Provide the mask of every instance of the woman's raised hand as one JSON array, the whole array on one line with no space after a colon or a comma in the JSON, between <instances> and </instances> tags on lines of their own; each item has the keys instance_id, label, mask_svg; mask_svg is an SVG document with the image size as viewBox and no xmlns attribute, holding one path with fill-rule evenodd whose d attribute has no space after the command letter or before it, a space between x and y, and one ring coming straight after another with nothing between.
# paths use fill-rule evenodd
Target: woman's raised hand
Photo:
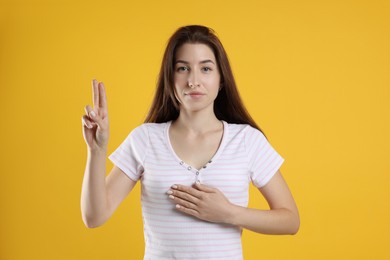
<instances>
[{"instance_id":1,"label":"woman's raised hand","mask_svg":"<svg viewBox=\"0 0 390 260\"><path fill-rule=\"evenodd\" d=\"M82 116L83 131L83 135L89 150L106 150L108 142L109 134L109 125L106 94L103 83L96 80L92 80L93 96L93 109L89 104L85 108L86 115Z\"/></svg>"}]
</instances>

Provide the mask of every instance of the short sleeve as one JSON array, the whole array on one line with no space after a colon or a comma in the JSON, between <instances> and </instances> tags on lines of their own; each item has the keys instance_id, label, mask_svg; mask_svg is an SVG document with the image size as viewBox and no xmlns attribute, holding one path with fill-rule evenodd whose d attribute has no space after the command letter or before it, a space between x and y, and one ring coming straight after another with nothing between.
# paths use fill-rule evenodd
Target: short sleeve
<instances>
[{"instance_id":1,"label":"short sleeve","mask_svg":"<svg viewBox=\"0 0 390 260\"><path fill-rule=\"evenodd\" d=\"M128 177L134 181L138 181L141 177L143 173L144 169L144 161L149 144L149 140L148 133L146 125L141 125L133 130L126 138L122 143L109 157L109 158L113 163L115 165L123 171Z\"/></svg>"},{"instance_id":2,"label":"short sleeve","mask_svg":"<svg viewBox=\"0 0 390 260\"><path fill-rule=\"evenodd\" d=\"M262 133L258 130L252 127L248 126L245 137L245 142L248 155L249 162L248 163L251 176L251 180L256 187L260 188L267 184L270 179L271 179L281 166L283 164L284 160L275 150L268 141Z\"/></svg>"}]
</instances>

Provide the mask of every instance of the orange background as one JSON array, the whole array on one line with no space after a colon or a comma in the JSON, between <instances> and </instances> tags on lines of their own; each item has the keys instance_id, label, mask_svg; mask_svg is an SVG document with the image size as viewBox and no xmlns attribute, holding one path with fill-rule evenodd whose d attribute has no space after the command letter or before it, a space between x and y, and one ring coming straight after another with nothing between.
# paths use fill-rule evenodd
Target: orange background
<instances>
[{"instance_id":1,"label":"orange background","mask_svg":"<svg viewBox=\"0 0 390 260\"><path fill-rule=\"evenodd\" d=\"M272 144L286 160L282 171L291 188L300 210L302 226L297 236L267 236L245 231L243 237L244 259L390 259L388 247L389 222L390 146L390 1L221 1L98 1L0 0L0 106L1 116L0 139L0 175L0 259L142 259L144 247L140 205L139 184L104 227L91 230L83 225L80 212L80 192L86 157L86 147L80 131L84 105L92 102L90 82L92 78L104 81L107 89L111 128L109 152L113 151L133 128L142 122L150 105L164 48L169 36L180 26L190 24L203 24L215 29L228 52L240 91L249 111L264 130ZM251 189L251 206L265 209L266 205L257 190Z\"/></svg>"}]
</instances>

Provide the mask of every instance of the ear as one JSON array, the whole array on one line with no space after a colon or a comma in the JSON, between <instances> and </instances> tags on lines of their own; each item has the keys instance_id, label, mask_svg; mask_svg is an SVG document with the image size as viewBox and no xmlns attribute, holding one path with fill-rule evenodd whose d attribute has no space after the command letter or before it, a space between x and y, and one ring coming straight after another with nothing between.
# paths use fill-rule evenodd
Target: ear
<instances>
[{"instance_id":1,"label":"ear","mask_svg":"<svg viewBox=\"0 0 390 260\"><path fill-rule=\"evenodd\" d=\"M221 91L223 87L223 82L221 82L219 87L219 91Z\"/></svg>"}]
</instances>

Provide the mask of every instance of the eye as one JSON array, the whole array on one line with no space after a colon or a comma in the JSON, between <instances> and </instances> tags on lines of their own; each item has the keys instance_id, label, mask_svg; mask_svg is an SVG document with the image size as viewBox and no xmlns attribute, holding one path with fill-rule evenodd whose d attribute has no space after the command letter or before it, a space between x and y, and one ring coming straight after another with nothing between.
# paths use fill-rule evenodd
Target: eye
<instances>
[{"instance_id":1,"label":"eye","mask_svg":"<svg viewBox=\"0 0 390 260\"><path fill-rule=\"evenodd\" d=\"M209 67L204 67L201 69L205 72L210 72L212 69Z\"/></svg>"},{"instance_id":2,"label":"eye","mask_svg":"<svg viewBox=\"0 0 390 260\"><path fill-rule=\"evenodd\" d=\"M176 71L180 72L189 71L189 68L186 66L179 66L181 67L177 67Z\"/></svg>"}]
</instances>

